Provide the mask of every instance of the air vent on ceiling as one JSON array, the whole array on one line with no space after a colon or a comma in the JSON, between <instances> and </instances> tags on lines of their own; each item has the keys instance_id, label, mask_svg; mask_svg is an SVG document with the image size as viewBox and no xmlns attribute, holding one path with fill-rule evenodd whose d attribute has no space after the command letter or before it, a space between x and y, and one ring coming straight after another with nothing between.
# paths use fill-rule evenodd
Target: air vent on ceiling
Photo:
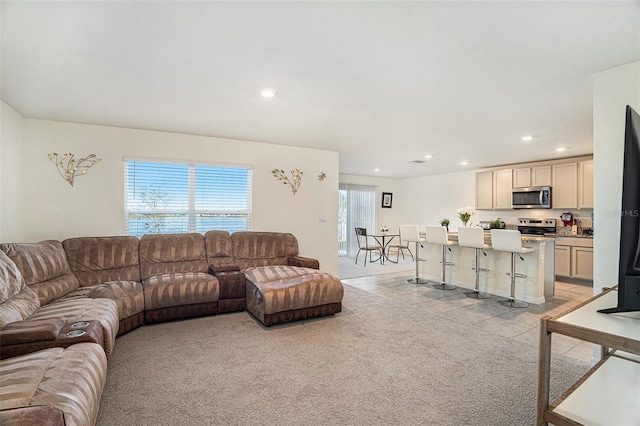
<instances>
[{"instance_id":1,"label":"air vent on ceiling","mask_svg":"<svg viewBox=\"0 0 640 426\"><path fill-rule=\"evenodd\" d=\"M424 160L411 160L410 163L421 164L423 164L427 162Z\"/></svg>"}]
</instances>

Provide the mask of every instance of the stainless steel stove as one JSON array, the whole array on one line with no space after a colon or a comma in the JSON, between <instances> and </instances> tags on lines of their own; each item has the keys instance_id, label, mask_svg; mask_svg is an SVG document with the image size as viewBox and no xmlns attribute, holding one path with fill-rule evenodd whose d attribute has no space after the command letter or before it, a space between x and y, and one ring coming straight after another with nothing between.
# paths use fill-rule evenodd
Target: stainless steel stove
<instances>
[{"instance_id":1,"label":"stainless steel stove","mask_svg":"<svg viewBox=\"0 0 640 426\"><path fill-rule=\"evenodd\" d=\"M518 218L518 224L517 228L522 234L531 235L535 235L556 234L556 218Z\"/></svg>"}]
</instances>

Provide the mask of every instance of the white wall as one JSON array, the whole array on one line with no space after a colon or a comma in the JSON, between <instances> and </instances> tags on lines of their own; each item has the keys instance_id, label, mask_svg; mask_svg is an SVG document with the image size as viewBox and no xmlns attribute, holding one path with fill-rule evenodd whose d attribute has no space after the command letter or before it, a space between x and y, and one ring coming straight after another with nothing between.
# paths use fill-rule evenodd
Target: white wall
<instances>
[{"instance_id":1,"label":"white wall","mask_svg":"<svg viewBox=\"0 0 640 426\"><path fill-rule=\"evenodd\" d=\"M10 106L2 101L0 113L1 118L0 147L0 242L19 241L23 240L22 229L22 188L23 156L22 151L24 118Z\"/></svg>"},{"instance_id":2,"label":"white wall","mask_svg":"<svg viewBox=\"0 0 640 426\"><path fill-rule=\"evenodd\" d=\"M449 230L454 231L461 223L457 216L456 210L461 207L474 206L475 200L475 175L473 171L460 172L413 178L402 180L399 190L400 200L398 206L400 214L398 218L400 222L408 224L417 224L422 230L427 225L439 224L441 219L446 218L450 220ZM473 216L470 222L477 223L477 216Z\"/></svg>"},{"instance_id":3,"label":"white wall","mask_svg":"<svg viewBox=\"0 0 640 426\"><path fill-rule=\"evenodd\" d=\"M594 212L594 294L601 292L602 288L617 284L620 232L620 218L622 191L622 179L625 113L625 105L630 105L640 113L640 61L608 70L594 75L593 88L594 180L595 207Z\"/></svg>"},{"instance_id":4,"label":"white wall","mask_svg":"<svg viewBox=\"0 0 640 426\"><path fill-rule=\"evenodd\" d=\"M339 174L339 182L345 184L371 185L377 187L376 196L376 203L377 207L376 214L377 221L376 228L376 232L382 224L386 226L391 230L396 229L400 223L396 220L399 210L398 206L401 201L402 197L397 190L400 186L401 181L394 179L344 174ZM392 208L381 208L382 192L389 192L393 194L392 199Z\"/></svg>"},{"instance_id":5,"label":"white wall","mask_svg":"<svg viewBox=\"0 0 640 426\"><path fill-rule=\"evenodd\" d=\"M60 239L77 236L122 235L124 231L124 156L164 159L176 159L228 164L240 164L253 166L253 230L290 232L298 237L301 255L319 259L323 270L337 274L337 218L338 154L334 152L208 137L27 119L24 128L24 166L23 241L35 241L49 238ZM94 153L103 160L89 171L87 175L78 177L73 188L61 178L47 158L47 154L55 151L59 153L72 152L80 156ZM289 187L273 177L271 171L274 167L288 171L295 168L303 169L304 175L300 189L294 197ZM321 183L316 176L325 171L327 178ZM326 221L320 222L321 215Z\"/></svg>"}]
</instances>

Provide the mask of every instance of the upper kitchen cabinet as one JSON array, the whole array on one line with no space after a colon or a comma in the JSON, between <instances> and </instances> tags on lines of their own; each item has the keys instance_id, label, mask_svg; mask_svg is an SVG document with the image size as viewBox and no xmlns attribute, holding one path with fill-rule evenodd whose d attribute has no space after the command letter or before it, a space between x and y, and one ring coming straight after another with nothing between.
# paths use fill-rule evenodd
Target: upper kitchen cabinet
<instances>
[{"instance_id":1,"label":"upper kitchen cabinet","mask_svg":"<svg viewBox=\"0 0 640 426\"><path fill-rule=\"evenodd\" d=\"M489 171L477 172L475 177L476 179L475 185L476 193L475 207L479 210L491 210L493 207L493 172Z\"/></svg>"},{"instance_id":2,"label":"upper kitchen cabinet","mask_svg":"<svg viewBox=\"0 0 640 426\"><path fill-rule=\"evenodd\" d=\"M587 161L581 161L579 164L578 195L578 208L594 208L594 164L592 159Z\"/></svg>"},{"instance_id":3,"label":"upper kitchen cabinet","mask_svg":"<svg viewBox=\"0 0 640 426\"><path fill-rule=\"evenodd\" d=\"M511 209L512 207L511 201L513 185L512 187L513 169L509 168L509 169L498 170L493 172L493 209Z\"/></svg>"},{"instance_id":4,"label":"upper kitchen cabinet","mask_svg":"<svg viewBox=\"0 0 640 426\"><path fill-rule=\"evenodd\" d=\"M574 209L578 207L578 162L557 164L552 165L552 208L557 209Z\"/></svg>"},{"instance_id":5,"label":"upper kitchen cabinet","mask_svg":"<svg viewBox=\"0 0 640 426\"><path fill-rule=\"evenodd\" d=\"M551 186L551 179L552 175L551 170L551 166L547 165L545 166L539 166L531 168L531 176L532 186L536 187L545 186Z\"/></svg>"},{"instance_id":6,"label":"upper kitchen cabinet","mask_svg":"<svg viewBox=\"0 0 640 426\"><path fill-rule=\"evenodd\" d=\"M588 156L498 166L479 170L475 173L476 209L481 210L512 210L512 193L514 189L551 186L552 209L592 209L594 204L593 195L593 156Z\"/></svg>"},{"instance_id":7,"label":"upper kitchen cabinet","mask_svg":"<svg viewBox=\"0 0 640 426\"><path fill-rule=\"evenodd\" d=\"M526 188L531 187L531 167L526 167L524 168L519 168L513 169L513 188Z\"/></svg>"}]
</instances>

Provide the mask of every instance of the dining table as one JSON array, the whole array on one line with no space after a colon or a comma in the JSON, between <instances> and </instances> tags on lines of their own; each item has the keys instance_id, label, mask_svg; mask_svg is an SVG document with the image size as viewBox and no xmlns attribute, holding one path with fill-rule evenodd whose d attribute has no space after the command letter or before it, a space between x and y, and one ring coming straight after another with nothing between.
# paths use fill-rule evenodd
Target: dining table
<instances>
[{"instance_id":1,"label":"dining table","mask_svg":"<svg viewBox=\"0 0 640 426\"><path fill-rule=\"evenodd\" d=\"M367 234L371 237L382 247L381 262L384 266L385 261L393 263L398 263L392 260L388 257L387 250L389 245L395 237L400 237L400 234L384 233L378 233L374 234Z\"/></svg>"}]
</instances>

